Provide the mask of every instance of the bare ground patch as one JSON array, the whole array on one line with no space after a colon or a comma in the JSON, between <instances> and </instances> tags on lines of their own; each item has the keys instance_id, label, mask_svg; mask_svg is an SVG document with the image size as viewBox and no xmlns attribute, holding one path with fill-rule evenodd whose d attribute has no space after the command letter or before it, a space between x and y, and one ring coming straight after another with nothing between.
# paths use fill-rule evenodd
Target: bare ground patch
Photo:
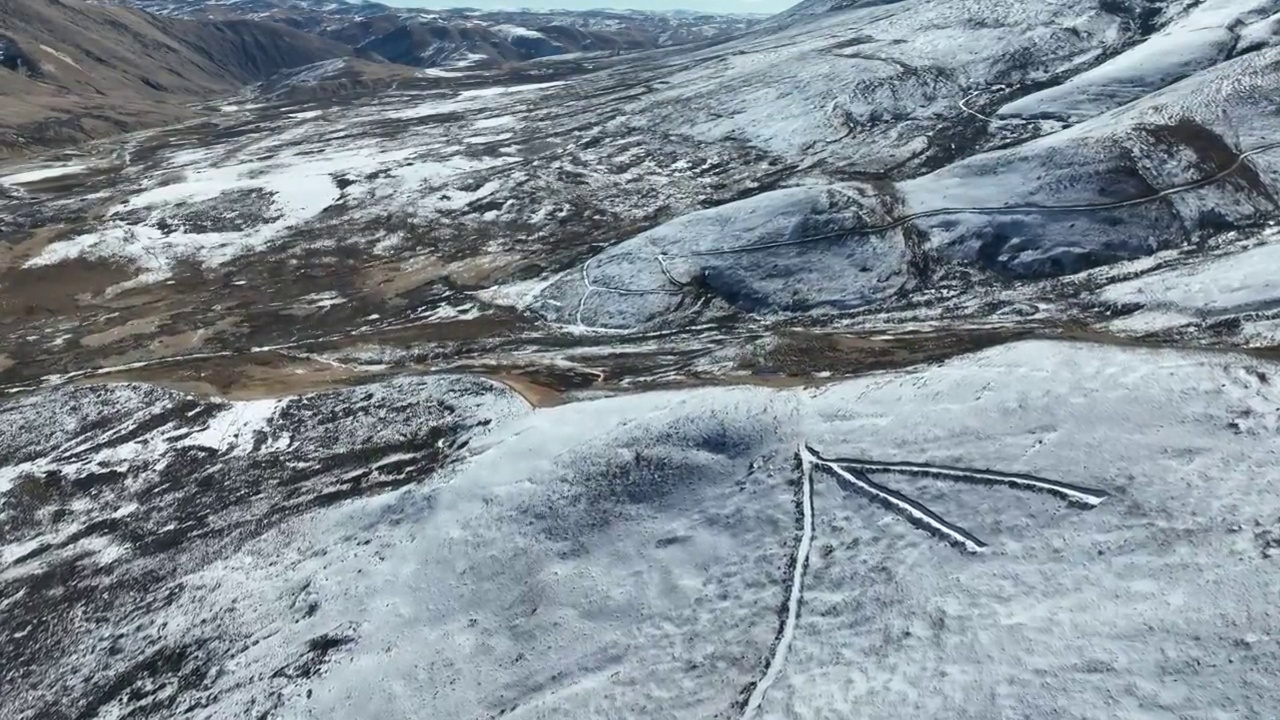
<instances>
[{"instance_id":1,"label":"bare ground patch","mask_svg":"<svg viewBox=\"0 0 1280 720\"><path fill-rule=\"evenodd\" d=\"M149 335L155 332L164 318L160 315L131 320L106 330L90 334L80 338L80 344L87 347L100 347L119 342L138 335Z\"/></svg>"},{"instance_id":2,"label":"bare ground patch","mask_svg":"<svg viewBox=\"0 0 1280 720\"><path fill-rule=\"evenodd\" d=\"M200 395L242 400L282 397L354 385L380 374L376 372L363 372L313 359L296 357L274 352L263 352L234 357L199 359L176 365L127 370L96 378L91 382L144 382Z\"/></svg>"},{"instance_id":3,"label":"bare ground patch","mask_svg":"<svg viewBox=\"0 0 1280 720\"><path fill-rule=\"evenodd\" d=\"M241 319L239 316L228 316L210 325L189 329L174 333L154 336L144 345L126 353L108 358L103 361L104 366L108 367L170 357L197 352L205 348L205 343L214 338L235 331ZM108 342L118 342L132 336L153 335L161 319L157 317L138 320L133 332L127 335L119 334L98 344L103 346Z\"/></svg>"},{"instance_id":4,"label":"bare ground patch","mask_svg":"<svg viewBox=\"0 0 1280 720\"><path fill-rule=\"evenodd\" d=\"M417 288L437 280L446 279L457 285L470 287L490 285L504 277L522 261L523 257L514 253L494 253L479 255L448 263L434 256L421 256L374 265L364 269L358 275L358 284L367 292L377 298L386 301L395 299Z\"/></svg>"},{"instance_id":5,"label":"bare ground patch","mask_svg":"<svg viewBox=\"0 0 1280 720\"><path fill-rule=\"evenodd\" d=\"M445 265L437 258L430 256L423 256L389 263L381 263L364 269L358 273L358 284L367 292L378 299L386 301L392 300L410 291L445 276Z\"/></svg>"},{"instance_id":6,"label":"bare ground patch","mask_svg":"<svg viewBox=\"0 0 1280 720\"><path fill-rule=\"evenodd\" d=\"M54 316L75 315L89 298L103 294L111 287L132 279L136 273L133 269L114 263L77 258L59 264L3 272L0 276L0 290L3 294L0 304L0 317L29 319Z\"/></svg>"},{"instance_id":7,"label":"bare ground patch","mask_svg":"<svg viewBox=\"0 0 1280 720\"><path fill-rule=\"evenodd\" d=\"M886 335L860 335L799 330L785 330L763 342L758 351L740 359L739 368L757 376L787 377L792 376L843 376L937 361L1031 336L1032 329L1002 328L986 330L962 330Z\"/></svg>"},{"instance_id":8,"label":"bare ground patch","mask_svg":"<svg viewBox=\"0 0 1280 720\"><path fill-rule=\"evenodd\" d=\"M38 228L32 231L23 239L15 243L0 243L0 272L5 272L22 267L27 262L41 253L49 245L62 239L72 232L72 227L65 225L52 225Z\"/></svg>"},{"instance_id":9,"label":"bare ground patch","mask_svg":"<svg viewBox=\"0 0 1280 720\"><path fill-rule=\"evenodd\" d=\"M493 379L509 387L520 395L535 408L556 406L566 402L564 395L558 390L537 383L519 374L505 373L489 376Z\"/></svg>"}]
</instances>

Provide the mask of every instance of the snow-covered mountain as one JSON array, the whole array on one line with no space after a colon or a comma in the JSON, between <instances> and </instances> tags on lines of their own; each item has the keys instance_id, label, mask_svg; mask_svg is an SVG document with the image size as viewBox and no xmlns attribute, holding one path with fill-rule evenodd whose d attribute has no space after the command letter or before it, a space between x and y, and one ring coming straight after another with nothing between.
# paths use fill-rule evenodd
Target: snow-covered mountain
<instances>
[{"instance_id":1,"label":"snow-covered mountain","mask_svg":"<svg viewBox=\"0 0 1280 720\"><path fill-rule=\"evenodd\" d=\"M931 718L1274 717L1280 644L1280 491L1280 106L1280 0L837 2L811 1L725 42L419 69L342 57L286 70L240 95L196 108L200 120L4 166L0 181L0 718L52 718ZM461 25L418 19L410 47L442 25L455 45ZM354 19L380 38L402 27L377 13ZM515 42L529 26L505 21L486 27Z\"/></svg>"},{"instance_id":2,"label":"snow-covered mountain","mask_svg":"<svg viewBox=\"0 0 1280 720\"><path fill-rule=\"evenodd\" d=\"M153 13L191 18L243 18L278 22L355 46L394 62L423 67L509 63L554 55L583 52L616 52L667 47L727 38L742 33L760 22L762 15L722 15L693 12L649 12L634 10L612 10L544 12L530 11L422 10L369 2L357 3L308 0L120 0Z\"/></svg>"}]
</instances>

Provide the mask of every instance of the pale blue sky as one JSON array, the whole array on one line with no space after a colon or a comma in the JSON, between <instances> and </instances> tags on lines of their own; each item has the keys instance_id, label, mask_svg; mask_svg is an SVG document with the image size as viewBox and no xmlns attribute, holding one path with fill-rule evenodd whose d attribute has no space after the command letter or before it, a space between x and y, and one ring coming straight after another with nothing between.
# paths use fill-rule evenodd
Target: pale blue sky
<instances>
[{"instance_id":1,"label":"pale blue sky","mask_svg":"<svg viewBox=\"0 0 1280 720\"><path fill-rule=\"evenodd\" d=\"M460 0L456 1L440 0L379 0L385 4L424 8L469 7L485 9L509 9L518 8L541 9L592 9L605 7L656 10L689 9L710 12L770 13L778 12L795 4L800 0Z\"/></svg>"}]
</instances>

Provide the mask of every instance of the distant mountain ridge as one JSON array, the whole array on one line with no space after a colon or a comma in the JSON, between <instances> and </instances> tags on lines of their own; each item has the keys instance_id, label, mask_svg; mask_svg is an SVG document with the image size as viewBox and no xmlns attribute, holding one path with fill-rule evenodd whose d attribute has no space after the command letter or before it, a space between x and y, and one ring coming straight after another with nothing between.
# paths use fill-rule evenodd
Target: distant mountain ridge
<instances>
[{"instance_id":1,"label":"distant mountain ridge","mask_svg":"<svg viewBox=\"0 0 1280 720\"><path fill-rule=\"evenodd\" d=\"M760 18L756 16L626 11L544 12L419 11L375 3L305 0L0 0L0 96L13 99L0 104L0 156L57 147L194 117L193 102L227 95L288 70L345 58L348 62L323 66L328 76L323 87L287 88L287 92L331 93L354 88L371 88L422 67L498 68L543 57L586 52L618 53L730 38L746 31Z\"/></svg>"},{"instance_id":2,"label":"distant mountain ridge","mask_svg":"<svg viewBox=\"0 0 1280 720\"><path fill-rule=\"evenodd\" d=\"M716 14L693 11L659 12L628 10L550 11L485 11L465 8L428 10L388 6L380 3L324 2L317 0L112 0L156 14L191 19L249 19L282 24L366 50L393 62L417 67L466 66L491 66L577 52L625 52L731 38L753 28L764 16L743 14Z\"/></svg>"},{"instance_id":3,"label":"distant mountain ridge","mask_svg":"<svg viewBox=\"0 0 1280 720\"><path fill-rule=\"evenodd\" d=\"M199 20L159 16L129 8L98 5L74 0L0 0L0 95L7 99L0 104L0 153L68 144L190 116L193 112L186 105L195 100L229 94L246 85L265 80L281 70L357 54L350 46L283 25L239 19Z\"/></svg>"}]
</instances>

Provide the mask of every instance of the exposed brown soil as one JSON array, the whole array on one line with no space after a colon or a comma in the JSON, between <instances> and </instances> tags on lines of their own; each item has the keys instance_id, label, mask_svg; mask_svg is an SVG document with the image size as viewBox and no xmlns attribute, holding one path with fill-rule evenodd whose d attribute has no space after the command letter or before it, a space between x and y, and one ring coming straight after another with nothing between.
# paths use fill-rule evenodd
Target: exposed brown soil
<instances>
[{"instance_id":1,"label":"exposed brown soil","mask_svg":"<svg viewBox=\"0 0 1280 720\"><path fill-rule=\"evenodd\" d=\"M437 258L426 256L386 263L375 264L359 272L358 281L362 288L379 299L389 300L444 276L445 272L444 266Z\"/></svg>"},{"instance_id":2,"label":"exposed brown soil","mask_svg":"<svg viewBox=\"0 0 1280 720\"><path fill-rule=\"evenodd\" d=\"M522 256L514 253L496 253L477 256L452 263L448 267L448 276L453 282L463 286L486 286L494 284L508 273L515 266L523 260Z\"/></svg>"},{"instance_id":3,"label":"exposed brown soil","mask_svg":"<svg viewBox=\"0 0 1280 720\"><path fill-rule=\"evenodd\" d=\"M480 255L446 264L434 256L421 256L370 265L359 272L358 281L361 287L381 300L390 300L433 281L446 279L460 286L483 286L492 284L506 274L524 258L511 252Z\"/></svg>"},{"instance_id":4,"label":"exposed brown soil","mask_svg":"<svg viewBox=\"0 0 1280 720\"><path fill-rule=\"evenodd\" d=\"M564 395L556 389L535 383L527 378L517 374L499 374L491 376L493 379L506 385L519 394L535 408L556 406L566 402Z\"/></svg>"},{"instance_id":5,"label":"exposed brown soil","mask_svg":"<svg viewBox=\"0 0 1280 720\"><path fill-rule=\"evenodd\" d=\"M25 269L20 272L6 272L0 279L0 323L7 319L21 318L27 320L76 314L90 298L101 295L113 286L131 279L137 274L134 270L120 265L93 260L78 258L55 265Z\"/></svg>"},{"instance_id":6,"label":"exposed brown soil","mask_svg":"<svg viewBox=\"0 0 1280 720\"><path fill-rule=\"evenodd\" d=\"M395 370L360 370L318 360L274 352L263 352L236 357L199 359L172 365L126 370L92 378L83 382L144 382L200 395L237 400L282 397L352 386L391 374L425 374L428 369L409 367ZM514 371L495 373L487 376L508 386L535 407L550 407L567 402L561 390L541 383Z\"/></svg>"},{"instance_id":7,"label":"exposed brown soil","mask_svg":"<svg viewBox=\"0 0 1280 720\"><path fill-rule=\"evenodd\" d=\"M147 335L153 333L163 318L159 316L150 317L131 320L121 325L82 337L79 341L81 345L92 347L99 347L115 343L137 335Z\"/></svg>"},{"instance_id":8,"label":"exposed brown soil","mask_svg":"<svg viewBox=\"0 0 1280 720\"><path fill-rule=\"evenodd\" d=\"M65 225L52 225L39 228L32 231L24 238L12 244L0 242L0 272L18 268L31 259L37 256L50 244L64 238L73 230Z\"/></svg>"},{"instance_id":9,"label":"exposed brown soil","mask_svg":"<svg viewBox=\"0 0 1280 720\"><path fill-rule=\"evenodd\" d=\"M354 385L366 378L377 377L378 373L363 373L315 360L284 355L265 351L234 358L209 358L171 365L122 371L93 378L85 382L143 382L202 395L241 400L288 396Z\"/></svg>"},{"instance_id":10,"label":"exposed brown soil","mask_svg":"<svg viewBox=\"0 0 1280 720\"><path fill-rule=\"evenodd\" d=\"M1059 328L1041 332L977 330L911 334L893 338L860 336L855 334L784 330L773 338L772 347L787 358L810 351L810 359L790 373L758 368L735 372L654 379L630 378L606 379L605 374L589 370L524 364L518 367L489 363L469 369L463 364L448 371L482 375L509 386L534 407L549 407L574 401L578 390L623 394L665 389L744 385L777 388L818 387L867 373L934 363L1004 343L1033 338L1160 349L1168 346L1077 328ZM214 357L173 358L171 362L92 375L78 382L144 382L202 395L238 400L281 397L352 386L390 376L428 374L439 371L433 363L409 363L394 367L362 367L345 365L287 351L258 351ZM1280 361L1280 348L1245 349L1206 347L1182 347L1194 352L1243 354ZM11 359L0 354L0 372L13 364ZM603 367L610 366L610 358L600 358Z\"/></svg>"},{"instance_id":11,"label":"exposed brown soil","mask_svg":"<svg viewBox=\"0 0 1280 720\"><path fill-rule=\"evenodd\" d=\"M922 333L910 333L869 337L856 335L795 330L786 330L770 340L763 352L743 358L739 367L758 378L775 378L771 382L788 382L787 378L811 378L817 374L832 376L845 376L872 371L896 368L940 360L1031 336L1035 329L1002 328L989 330L962 330Z\"/></svg>"},{"instance_id":12,"label":"exposed brown soil","mask_svg":"<svg viewBox=\"0 0 1280 720\"><path fill-rule=\"evenodd\" d=\"M150 337L147 342L126 353L106 358L102 362L105 367L117 366L195 353L203 349L206 342L229 333L234 333L241 320L239 316L231 315L210 325L166 334L155 334L157 328L162 326L165 318L161 316L144 318L90 337L98 340L97 346L120 342L134 337L143 336ZM80 344L93 346L85 338Z\"/></svg>"}]
</instances>

